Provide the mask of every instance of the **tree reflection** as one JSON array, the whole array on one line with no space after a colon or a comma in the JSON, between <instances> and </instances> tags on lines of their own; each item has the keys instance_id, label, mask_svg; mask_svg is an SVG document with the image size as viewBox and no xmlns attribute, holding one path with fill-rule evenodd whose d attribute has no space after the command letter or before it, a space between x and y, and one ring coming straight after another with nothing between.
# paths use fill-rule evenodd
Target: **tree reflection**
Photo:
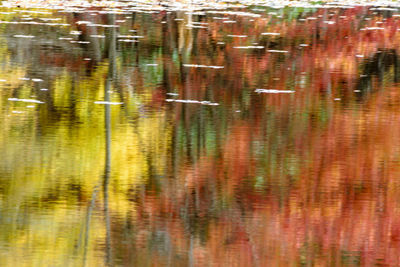
<instances>
[{"instance_id":1,"label":"tree reflection","mask_svg":"<svg viewBox=\"0 0 400 267\"><path fill-rule=\"evenodd\" d=\"M102 178L103 190L103 200L104 202L103 213L105 221L105 266L112 266L112 255L111 232L111 224L109 208L109 187L111 175L112 144L111 119L111 108L109 104L104 104L104 120L105 142L105 164L104 173ZM116 75L116 31L114 27L108 29L106 33L107 46L108 72L105 82L104 91L104 101L107 103L111 102L111 95L113 88L112 84L114 83ZM98 188L94 188L92 199L88 208L86 219L85 241L84 246L84 255L83 257L84 261L83 266L86 266L86 260L89 240L90 232L90 222L97 195ZM115 14L108 14L107 16L109 25L115 25Z\"/></svg>"},{"instance_id":2,"label":"tree reflection","mask_svg":"<svg viewBox=\"0 0 400 267\"><path fill-rule=\"evenodd\" d=\"M106 149L106 159L104 177L104 186L103 190L104 196L104 213L106 225L106 266L111 265L112 259L111 234L111 226L109 210L108 203L109 199L108 194L109 188L109 184L111 169L111 114L110 105L105 105L105 115ZM108 53L109 69L108 74L106 80L105 93L105 101L110 103L111 99L110 95L112 88L111 84L115 81L116 71L116 31L114 27L108 30L107 39L108 37ZM108 25L115 25L115 14L108 14Z\"/></svg>"},{"instance_id":3,"label":"tree reflection","mask_svg":"<svg viewBox=\"0 0 400 267\"><path fill-rule=\"evenodd\" d=\"M384 80L384 76L392 66L393 68L393 82L399 82L399 61L396 49L381 49L375 54L371 57L365 60L365 62L362 67L362 71L359 79L357 85L356 89L360 91L356 94L359 100L364 99L374 91L379 90L385 81ZM377 88L373 88L374 78L376 77L378 82L380 86Z\"/></svg>"}]
</instances>

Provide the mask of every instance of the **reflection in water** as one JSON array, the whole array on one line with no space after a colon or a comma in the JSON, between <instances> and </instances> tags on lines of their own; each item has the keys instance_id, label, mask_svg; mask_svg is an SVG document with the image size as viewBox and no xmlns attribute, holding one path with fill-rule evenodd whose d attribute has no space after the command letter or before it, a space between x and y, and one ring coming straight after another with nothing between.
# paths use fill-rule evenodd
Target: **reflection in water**
<instances>
[{"instance_id":1,"label":"reflection in water","mask_svg":"<svg viewBox=\"0 0 400 267\"><path fill-rule=\"evenodd\" d=\"M4 9L0 16L0 63L0 116L2 128L0 132L0 196L1 266L66 266L278 266L297 265L316 266L399 265L400 233L399 192L400 130L398 77L399 23L398 12L364 7L312 9L298 8L274 9L256 8L196 12L142 11L127 9L111 12L102 9L46 11L39 13Z\"/></svg>"},{"instance_id":2,"label":"reflection in water","mask_svg":"<svg viewBox=\"0 0 400 267\"><path fill-rule=\"evenodd\" d=\"M110 105L105 105L105 120L106 142L106 157L104 177L104 213L106 225L106 256L105 265L107 266L111 265L111 231L109 211L108 204L108 198L109 182L111 170L111 114ZM111 102L111 83L115 80L116 62L116 33L115 28L110 28L108 34L109 41L108 48L108 53L109 67L108 74L106 79L105 94L105 102ZM109 25L115 25L115 15L111 14L107 16L109 20Z\"/></svg>"},{"instance_id":3,"label":"reflection in water","mask_svg":"<svg viewBox=\"0 0 400 267\"><path fill-rule=\"evenodd\" d=\"M104 212L106 236L105 243L105 266L110 266L112 262L111 245L111 226L108 201L109 201L108 195L111 170L111 108L109 104L104 104L105 140L105 165L103 179L103 188ZM116 33L115 28L110 28L107 33L107 38L108 42L107 44L109 65L107 77L105 81L104 94L104 103L111 103L112 82L115 80L116 62ZM84 255L83 257L84 261L83 266L85 266L88 247L88 242L90 227L90 219L92 212L94 202L96 199L98 188L95 188L92 197L86 218L86 229ZM115 15L112 14L107 16L109 25L114 25L115 21Z\"/></svg>"},{"instance_id":4,"label":"reflection in water","mask_svg":"<svg viewBox=\"0 0 400 267\"><path fill-rule=\"evenodd\" d=\"M382 84L385 80L384 74L393 66L393 78L395 83L399 82L398 59L397 53L395 49L391 49L389 50L378 50L375 55L364 64L362 73L358 83L357 88L360 92L356 95L361 98L366 95L372 93L373 85L373 76L377 76L379 84ZM382 86L380 86L376 89L378 89Z\"/></svg>"}]
</instances>

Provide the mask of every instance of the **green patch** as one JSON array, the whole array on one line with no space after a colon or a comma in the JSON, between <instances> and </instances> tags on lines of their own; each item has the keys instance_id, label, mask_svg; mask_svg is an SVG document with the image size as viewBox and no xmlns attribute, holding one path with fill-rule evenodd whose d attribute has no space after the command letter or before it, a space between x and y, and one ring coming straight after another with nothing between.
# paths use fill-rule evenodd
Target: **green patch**
<instances>
[{"instance_id":1,"label":"green patch","mask_svg":"<svg viewBox=\"0 0 400 267\"><path fill-rule=\"evenodd\" d=\"M310 4L315 5L322 5L327 3L324 1L310 1Z\"/></svg>"},{"instance_id":2,"label":"green patch","mask_svg":"<svg viewBox=\"0 0 400 267\"><path fill-rule=\"evenodd\" d=\"M360 252L354 251L342 251L341 256L341 264L347 266L360 266L361 264L361 257Z\"/></svg>"}]
</instances>

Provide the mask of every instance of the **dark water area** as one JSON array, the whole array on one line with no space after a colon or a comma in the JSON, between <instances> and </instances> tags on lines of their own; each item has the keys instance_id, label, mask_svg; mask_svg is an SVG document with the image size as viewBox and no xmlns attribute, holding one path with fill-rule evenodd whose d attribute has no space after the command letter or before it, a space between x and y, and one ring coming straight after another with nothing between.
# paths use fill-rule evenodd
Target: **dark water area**
<instances>
[{"instance_id":1,"label":"dark water area","mask_svg":"<svg viewBox=\"0 0 400 267\"><path fill-rule=\"evenodd\" d=\"M274 9L260 6L225 10L182 11L126 9L66 9L54 10L0 9L0 266L400 266L400 83L400 14L397 9L360 7L346 8L292 8Z\"/></svg>"}]
</instances>

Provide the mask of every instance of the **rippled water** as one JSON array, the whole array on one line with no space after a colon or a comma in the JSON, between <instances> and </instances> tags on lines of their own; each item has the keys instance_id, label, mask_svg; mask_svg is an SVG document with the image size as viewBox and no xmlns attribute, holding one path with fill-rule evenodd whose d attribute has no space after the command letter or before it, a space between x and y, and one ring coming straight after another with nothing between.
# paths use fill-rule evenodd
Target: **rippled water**
<instances>
[{"instance_id":1,"label":"rippled water","mask_svg":"<svg viewBox=\"0 0 400 267\"><path fill-rule=\"evenodd\" d=\"M292 8L276 9L254 6L246 9L206 10L200 12L91 9L47 10L1 9L0 17L0 266L335 266L400 266L400 91L399 78L400 20L398 11L363 7L347 8Z\"/></svg>"}]
</instances>

